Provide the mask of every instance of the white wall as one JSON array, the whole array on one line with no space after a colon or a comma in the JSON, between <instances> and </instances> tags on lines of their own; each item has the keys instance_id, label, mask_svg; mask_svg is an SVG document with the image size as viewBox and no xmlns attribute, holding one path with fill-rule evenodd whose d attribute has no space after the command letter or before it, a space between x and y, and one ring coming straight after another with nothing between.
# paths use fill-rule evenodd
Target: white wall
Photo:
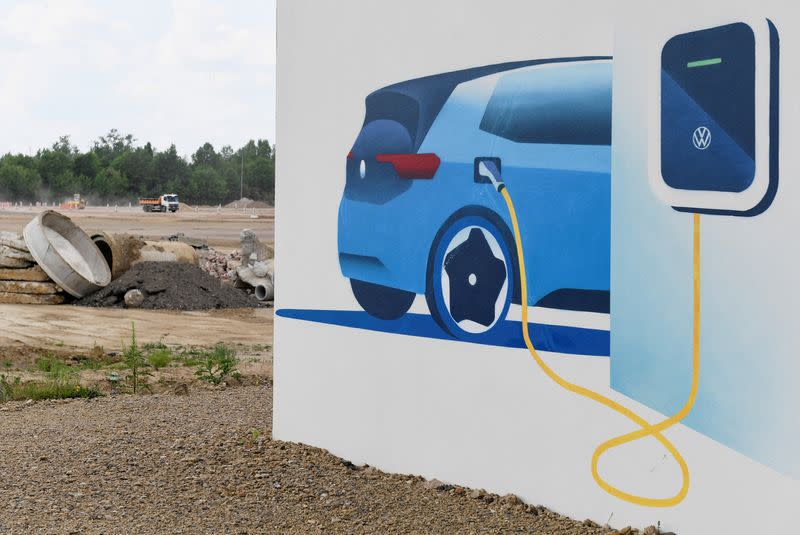
<instances>
[{"instance_id":1,"label":"white wall","mask_svg":"<svg viewBox=\"0 0 800 535\"><path fill-rule=\"evenodd\" d=\"M798 483L686 427L679 426L666 433L684 455L691 469L692 485L688 498L675 508L657 509L631 505L605 494L590 477L590 458L597 444L633 428L627 421L602 407L560 389L544 376L526 351L403 336L276 318L274 437L316 445L357 463L367 463L389 471L413 473L502 493L511 492L577 518L591 518L617 526L656 523L679 533L742 533L778 530L793 524L790 504L800 499ZM281 0L278 5L278 133L276 254L280 276L275 308L359 309L337 264L336 215L344 184L345 158L363 122L364 98L371 91L394 82L457 69L514 60L613 53L616 26L619 39L646 39L637 22L655 20L660 15L652 4L593 2L467 1L434 2L418 0L400 2ZM600 470L613 483L632 492L664 497L680 487L678 466L650 438L612 451L601 461ZM569 379L609 395L653 421L661 415L609 389L609 359L547 354L546 360ZM631 98L632 108L646 88L632 82L615 94L615 112ZM789 8L781 15L785 57L793 50ZM707 9L729 9L730 3L709 0ZM687 16L703 7L685 3ZM640 154L630 153L633 166ZM424 302L414 307L425 312Z\"/></svg>"}]
</instances>

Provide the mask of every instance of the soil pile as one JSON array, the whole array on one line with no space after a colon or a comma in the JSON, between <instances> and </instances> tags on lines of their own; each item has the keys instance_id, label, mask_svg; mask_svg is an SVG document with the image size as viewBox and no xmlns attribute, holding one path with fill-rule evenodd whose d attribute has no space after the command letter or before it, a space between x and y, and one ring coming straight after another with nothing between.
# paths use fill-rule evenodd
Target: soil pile
<instances>
[{"instance_id":1,"label":"soil pile","mask_svg":"<svg viewBox=\"0 0 800 535\"><path fill-rule=\"evenodd\" d=\"M261 201L257 201L244 197L241 199L229 203L224 207L227 208L252 209L253 208L269 208L272 206L268 203Z\"/></svg>"},{"instance_id":2,"label":"soil pile","mask_svg":"<svg viewBox=\"0 0 800 535\"><path fill-rule=\"evenodd\" d=\"M80 306L125 308L124 296L129 290L138 289L145 295L141 308L150 309L183 310L199 310L229 308L246 308L259 306L259 302L253 297L241 290L221 283L196 265L174 262L142 262L134 266L108 286L91 295L75 302Z\"/></svg>"}]
</instances>

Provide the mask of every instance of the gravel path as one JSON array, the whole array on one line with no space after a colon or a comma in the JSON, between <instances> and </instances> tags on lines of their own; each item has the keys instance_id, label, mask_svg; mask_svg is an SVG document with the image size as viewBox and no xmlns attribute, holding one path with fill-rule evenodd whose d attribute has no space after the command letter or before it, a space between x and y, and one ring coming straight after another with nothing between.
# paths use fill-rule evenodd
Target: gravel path
<instances>
[{"instance_id":1,"label":"gravel path","mask_svg":"<svg viewBox=\"0 0 800 535\"><path fill-rule=\"evenodd\" d=\"M195 390L189 395L130 396L61 402L9 403L0 406L0 534L63 533L141 534L152 533L247 533L472 533L605 534L613 531L575 522L540 508L526 507L511 497L502 498L467 489L445 487L416 477L385 474L371 468L358 468L319 449L271 440L271 386L258 386L213 390Z\"/></svg>"}]
</instances>

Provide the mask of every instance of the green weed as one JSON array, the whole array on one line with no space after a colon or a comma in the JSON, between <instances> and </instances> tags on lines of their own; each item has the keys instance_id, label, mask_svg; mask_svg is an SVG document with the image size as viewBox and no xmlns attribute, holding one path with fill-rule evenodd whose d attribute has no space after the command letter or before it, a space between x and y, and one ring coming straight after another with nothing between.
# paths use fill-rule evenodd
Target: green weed
<instances>
[{"instance_id":1,"label":"green weed","mask_svg":"<svg viewBox=\"0 0 800 535\"><path fill-rule=\"evenodd\" d=\"M153 368L158 369L166 367L172 362L173 358L172 352L168 347L163 349L158 349L152 352L147 358L148 362Z\"/></svg>"},{"instance_id":2,"label":"green weed","mask_svg":"<svg viewBox=\"0 0 800 535\"><path fill-rule=\"evenodd\" d=\"M195 375L200 379L214 385L218 385L224 381L229 376L238 380L241 376L236 367L239 362L234 349L223 344L217 344L213 350L209 351L205 351L203 356L197 365L197 369Z\"/></svg>"},{"instance_id":3,"label":"green weed","mask_svg":"<svg viewBox=\"0 0 800 535\"><path fill-rule=\"evenodd\" d=\"M146 377L151 374L144 369L148 364L143 352L139 347L136 340L135 323L132 322L131 338L130 343L123 351L123 361L129 372L127 380L132 389L133 394L139 393L143 388L150 390Z\"/></svg>"}]
</instances>

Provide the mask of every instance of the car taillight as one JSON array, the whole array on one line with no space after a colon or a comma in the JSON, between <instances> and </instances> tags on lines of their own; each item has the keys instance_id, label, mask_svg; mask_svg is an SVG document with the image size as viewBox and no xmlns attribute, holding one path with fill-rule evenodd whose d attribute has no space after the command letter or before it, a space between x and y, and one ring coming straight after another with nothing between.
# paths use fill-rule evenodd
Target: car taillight
<instances>
[{"instance_id":1,"label":"car taillight","mask_svg":"<svg viewBox=\"0 0 800 535\"><path fill-rule=\"evenodd\" d=\"M407 179L429 179L433 178L441 162L438 156L433 153L428 153L424 154L380 154L375 157L378 162L392 164L399 177Z\"/></svg>"},{"instance_id":2,"label":"car taillight","mask_svg":"<svg viewBox=\"0 0 800 535\"><path fill-rule=\"evenodd\" d=\"M352 159L354 158L354 154L353 151L350 151L347 155L347 159Z\"/></svg>"}]
</instances>

